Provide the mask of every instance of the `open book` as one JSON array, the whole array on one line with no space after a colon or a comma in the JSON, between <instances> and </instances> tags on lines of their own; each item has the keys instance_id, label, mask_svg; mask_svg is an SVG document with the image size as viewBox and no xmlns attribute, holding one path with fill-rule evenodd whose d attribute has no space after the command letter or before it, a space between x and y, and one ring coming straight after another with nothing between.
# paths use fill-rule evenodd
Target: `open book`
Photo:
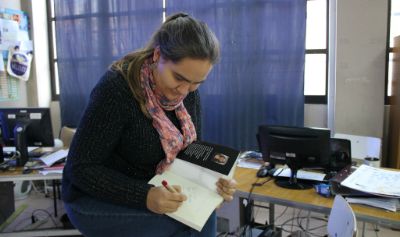
<instances>
[{"instance_id":1,"label":"open book","mask_svg":"<svg viewBox=\"0 0 400 237\"><path fill-rule=\"evenodd\" d=\"M179 153L170 168L161 175L157 175L148 182L156 186L161 186L162 181L165 180L171 185L177 185L181 186L183 192L188 198L176 212L172 213L167 213L167 215L201 232L201 230L216 207L222 203L223 199L216 191L216 183L220 177L231 178L233 177L234 170L239 151L226 147L209 143L196 141Z\"/></svg>"}]
</instances>

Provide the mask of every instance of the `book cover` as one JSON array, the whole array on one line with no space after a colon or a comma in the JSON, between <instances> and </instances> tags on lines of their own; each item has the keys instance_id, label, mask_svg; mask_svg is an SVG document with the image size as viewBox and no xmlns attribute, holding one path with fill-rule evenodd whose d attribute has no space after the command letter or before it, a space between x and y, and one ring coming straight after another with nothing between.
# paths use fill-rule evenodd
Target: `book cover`
<instances>
[{"instance_id":1,"label":"book cover","mask_svg":"<svg viewBox=\"0 0 400 237\"><path fill-rule=\"evenodd\" d=\"M199 231L202 229L212 212L223 202L223 198L217 193L216 184L220 177L231 178L234 172L239 151L227 147L205 142L194 142L181 152L177 156L170 168L161 175L157 175L148 182L156 186L161 186L162 181L165 180L171 185L177 185L181 186L183 192L188 198L176 212L165 214Z\"/></svg>"},{"instance_id":2,"label":"book cover","mask_svg":"<svg viewBox=\"0 0 400 237\"><path fill-rule=\"evenodd\" d=\"M225 175L228 175L232 167L235 163L239 153L239 151L225 146L209 143L207 142L195 141L183 150L176 157L188 162L198 165Z\"/></svg>"}]
</instances>

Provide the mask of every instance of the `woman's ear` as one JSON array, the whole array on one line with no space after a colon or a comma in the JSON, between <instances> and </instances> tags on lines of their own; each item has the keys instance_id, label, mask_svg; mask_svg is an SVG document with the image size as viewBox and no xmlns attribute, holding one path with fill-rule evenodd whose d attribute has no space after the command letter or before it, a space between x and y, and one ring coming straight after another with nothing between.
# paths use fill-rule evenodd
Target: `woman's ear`
<instances>
[{"instance_id":1,"label":"woman's ear","mask_svg":"<svg viewBox=\"0 0 400 237\"><path fill-rule=\"evenodd\" d=\"M153 54L153 62L155 62L155 63L159 61L161 55L159 46L158 46L156 47L155 48Z\"/></svg>"}]
</instances>

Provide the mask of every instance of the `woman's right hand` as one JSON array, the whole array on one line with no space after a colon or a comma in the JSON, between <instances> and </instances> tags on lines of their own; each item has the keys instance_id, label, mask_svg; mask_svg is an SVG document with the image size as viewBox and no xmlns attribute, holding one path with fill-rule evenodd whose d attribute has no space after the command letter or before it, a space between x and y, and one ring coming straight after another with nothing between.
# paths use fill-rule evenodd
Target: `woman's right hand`
<instances>
[{"instance_id":1,"label":"woman's right hand","mask_svg":"<svg viewBox=\"0 0 400 237\"><path fill-rule=\"evenodd\" d=\"M187 201L187 197L181 191L181 187L173 185L173 188L178 192L174 193L168 191L164 186L152 187L149 191L147 197L146 204L148 209L153 212L160 214L162 214L174 212L182 205L183 201Z\"/></svg>"}]
</instances>

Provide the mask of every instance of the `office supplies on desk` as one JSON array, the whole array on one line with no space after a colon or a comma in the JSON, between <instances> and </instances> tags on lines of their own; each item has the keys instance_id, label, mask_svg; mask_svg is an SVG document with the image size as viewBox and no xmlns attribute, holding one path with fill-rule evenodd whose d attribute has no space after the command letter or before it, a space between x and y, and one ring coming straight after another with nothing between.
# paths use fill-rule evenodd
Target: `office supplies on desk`
<instances>
[{"instance_id":1,"label":"office supplies on desk","mask_svg":"<svg viewBox=\"0 0 400 237\"><path fill-rule=\"evenodd\" d=\"M380 196L398 198L400 198L400 171L384 170L386 169L377 168L365 165L360 166L344 180L340 184L349 188Z\"/></svg>"}]
</instances>

